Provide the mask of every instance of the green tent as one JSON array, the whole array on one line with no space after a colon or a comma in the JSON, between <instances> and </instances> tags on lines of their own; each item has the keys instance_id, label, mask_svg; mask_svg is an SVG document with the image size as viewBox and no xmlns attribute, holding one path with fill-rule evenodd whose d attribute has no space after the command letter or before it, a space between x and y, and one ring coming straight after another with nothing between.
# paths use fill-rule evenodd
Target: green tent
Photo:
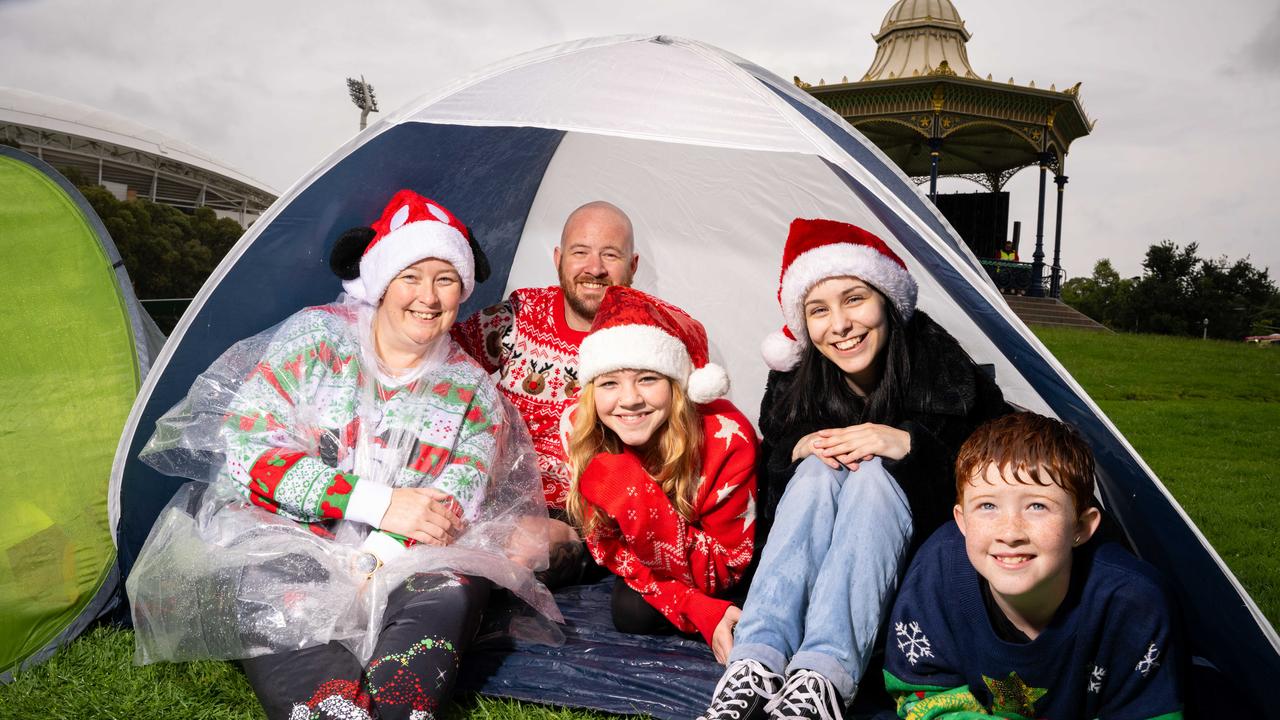
<instances>
[{"instance_id":1,"label":"green tent","mask_svg":"<svg viewBox=\"0 0 1280 720\"><path fill-rule=\"evenodd\" d=\"M52 167L24 153L0 145L0 260L11 305L0 316L0 458L0 499L5 511L0 527L0 681L8 681L15 670L41 661L114 604L119 579L107 508L112 463L123 426L154 352L148 352L147 318L137 302L118 253L102 223L82 195Z\"/></svg>"}]
</instances>

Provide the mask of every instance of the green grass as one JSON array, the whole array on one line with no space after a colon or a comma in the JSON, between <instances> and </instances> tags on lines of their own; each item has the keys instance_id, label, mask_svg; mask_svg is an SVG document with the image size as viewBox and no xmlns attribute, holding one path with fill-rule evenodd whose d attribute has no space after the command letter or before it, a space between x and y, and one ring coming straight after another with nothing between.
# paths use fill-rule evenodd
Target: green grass
<instances>
[{"instance_id":1,"label":"green grass","mask_svg":"<svg viewBox=\"0 0 1280 720\"><path fill-rule=\"evenodd\" d=\"M1280 351L1226 342L1037 328L1036 332L1117 425L1202 530L1274 625L1280 618L1280 538L1271 519L1280 502ZM133 667L131 632L100 627L71 645L42 666L20 674L13 684L0 689L0 718L259 718L264 717L245 680L231 664L211 662ZM605 715L472 697L451 709L446 717L476 720L513 720L531 717L541 720L593 720Z\"/></svg>"},{"instance_id":2,"label":"green grass","mask_svg":"<svg viewBox=\"0 0 1280 720\"><path fill-rule=\"evenodd\" d=\"M98 718L115 720L161 718L188 718L192 720L257 720L265 717L252 691L235 666L228 663L209 661L175 664L166 663L137 667L132 664L133 633L100 626L74 642L43 665L19 674L12 684L0 690L0 718L71 720L75 718Z\"/></svg>"},{"instance_id":3,"label":"green grass","mask_svg":"<svg viewBox=\"0 0 1280 720\"><path fill-rule=\"evenodd\" d=\"M100 626L83 636L42 665L20 674L10 686L0 687L0 720L265 720L265 715L246 680L234 664L221 662L162 663L139 667L132 665L133 632ZM516 701L469 696L448 708L442 717L446 720L601 720L612 716L580 710L527 704Z\"/></svg>"},{"instance_id":4,"label":"green grass","mask_svg":"<svg viewBox=\"0 0 1280 720\"><path fill-rule=\"evenodd\" d=\"M1274 530L1274 509L1280 506L1280 349L1219 341L1130 334L1107 334L1039 327L1035 332L1101 407L1164 483L1246 588L1273 626L1280 624L1280 536Z\"/></svg>"}]
</instances>

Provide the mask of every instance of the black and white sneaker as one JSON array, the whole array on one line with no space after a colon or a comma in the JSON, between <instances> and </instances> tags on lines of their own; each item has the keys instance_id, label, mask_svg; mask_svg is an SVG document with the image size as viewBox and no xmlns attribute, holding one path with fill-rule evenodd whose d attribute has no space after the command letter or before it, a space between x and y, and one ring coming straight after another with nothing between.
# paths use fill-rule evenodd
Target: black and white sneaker
<instances>
[{"instance_id":1,"label":"black and white sneaker","mask_svg":"<svg viewBox=\"0 0 1280 720\"><path fill-rule=\"evenodd\" d=\"M767 704L766 711L772 720L842 720L842 700L838 692L827 678L816 671L801 669L793 672L788 676L785 683L774 699Z\"/></svg>"},{"instance_id":2,"label":"black and white sneaker","mask_svg":"<svg viewBox=\"0 0 1280 720\"><path fill-rule=\"evenodd\" d=\"M756 660L744 659L731 663L717 685L709 708L697 720L765 720L767 716L766 706L775 699L782 684L783 677L768 670Z\"/></svg>"}]
</instances>

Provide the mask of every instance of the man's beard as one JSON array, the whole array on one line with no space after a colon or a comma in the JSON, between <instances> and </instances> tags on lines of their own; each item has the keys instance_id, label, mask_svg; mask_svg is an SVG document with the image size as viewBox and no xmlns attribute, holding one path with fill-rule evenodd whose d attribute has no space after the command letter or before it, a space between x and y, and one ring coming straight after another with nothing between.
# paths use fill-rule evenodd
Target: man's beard
<instances>
[{"instance_id":1,"label":"man's beard","mask_svg":"<svg viewBox=\"0 0 1280 720\"><path fill-rule=\"evenodd\" d=\"M574 313L580 317L593 320L598 309L600 303L596 302L589 304L569 290L561 287L566 301Z\"/></svg>"},{"instance_id":2,"label":"man's beard","mask_svg":"<svg viewBox=\"0 0 1280 720\"><path fill-rule=\"evenodd\" d=\"M573 278L567 278L558 270L560 284L565 300L574 314L585 319L594 319L599 307L600 301L589 301L577 295L577 280ZM585 276L609 286L616 284L606 277ZM616 283L622 285L629 285L630 277L623 279L623 283Z\"/></svg>"}]
</instances>

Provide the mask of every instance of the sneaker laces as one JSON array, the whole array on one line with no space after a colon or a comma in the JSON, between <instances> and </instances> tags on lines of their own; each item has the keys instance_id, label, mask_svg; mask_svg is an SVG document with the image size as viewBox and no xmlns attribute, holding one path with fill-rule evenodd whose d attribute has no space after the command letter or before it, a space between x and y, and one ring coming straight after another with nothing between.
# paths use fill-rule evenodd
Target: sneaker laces
<instances>
[{"instance_id":1,"label":"sneaker laces","mask_svg":"<svg viewBox=\"0 0 1280 720\"><path fill-rule=\"evenodd\" d=\"M791 674L782 688L765 708L774 720L794 719L805 720L816 718L823 720L841 720L842 716L840 696L829 679L815 671L801 668Z\"/></svg>"},{"instance_id":2,"label":"sneaker laces","mask_svg":"<svg viewBox=\"0 0 1280 720\"><path fill-rule=\"evenodd\" d=\"M731 664L719 681L715 689L710 707L698 720L738 720L749 707L753 698L762 697L773 703L783 678L779 675L768 670L758 661L751 659L743 659Z\"/></svg>"}]
</instances>

